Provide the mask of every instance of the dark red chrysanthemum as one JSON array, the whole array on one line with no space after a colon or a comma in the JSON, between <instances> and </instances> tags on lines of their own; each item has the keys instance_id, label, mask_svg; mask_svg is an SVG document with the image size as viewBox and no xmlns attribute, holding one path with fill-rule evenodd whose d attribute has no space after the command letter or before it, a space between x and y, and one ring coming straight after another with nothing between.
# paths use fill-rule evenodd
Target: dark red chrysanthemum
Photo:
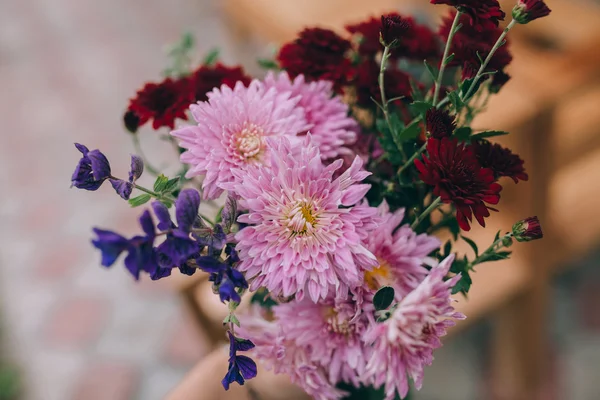
<instances>
[{"instance_id":1,"label":"dark red chrysanthemum","mask_svg":"<svg viewBox=\"0 0 600 400\"><path fill-rule=\"evenodd\" d=\"M499 28L493 26L478 30L467 23L468 16L463 15L459 22L463 25L454 36L450 52L454 54L453 58L450 65L462 67L463 79L474 77L481 65L480 58L485 59L491 50L496 41L502 32ZM512 61L512 57L509 51L508 42L497 50L487 66L484 72L501 71ZM447 40L456 13L452 12L444 19L439 31L440 36Z\"/></svg>"},{"instance_id":2,"label":"dark red chrysanthemum","mask_svg":"<svg viewBox=\"0 0 600 400\"><path fill-rule=\"evenodd\" d=\"M512 13L513 18L520 24L526 24L536 19L544 17L550 14L551 10L549 8L544 2L543 0L518 0L517 5L513 8Z\"/></svg>"},{"instance_id":3,"label":"dark red chrysanthemum","mask_svg":"<svg viewBox=\"0 0 600 400\"><path fill-rule=\"evenodd\" d=\"M450 137L456 127L455 118L446 111L434 107L427 111L425 120L426 122L426 129L430 136L436 139L441 139L445 137Z\"/></svg>"},{"instance_id":4,"label":"dark red chrysanthemum","mask_svg":"<svg viewBox=\"0 0 600 400\"><path fill-rule=\"evenodd\" d=\"M217 62L217 64L213 66L208 66L204 65L197 69L190 77L192 84L192 88L195 97L195 101L205 101L208 99L206 94L214 88L219 87L224 84L232 88L235 86L236 82L241 81L246 87L251 81L251 77L245 74L241 66L233 67L229 67Z\"/></svg>"},{"instance_id":5,"label":"dark red chrysanthemum","mask_svg":"<svg viewBox=\"0 0 600 400\"><path fill-rule=\"evenodd\" d=\"M351 48L351 43L330 30L318 28L303 29L296 41L283 45L277 57L281 67L286 70L292 78L302 74L309 80L331 80L337 88L346 84L352 72L351 62L347 57L347 53Z\"/></svg>"},{"instance_id":6,"label":"dark red chrysanthemum","mask_svg":"<svg viewBox=\"0 0 600 400\"><path fill-rule=\"evenodd\" d=\"M528 181L528 175L525 171L524 166L524 162L518 155L514 154L511 150L496 143L492 143L486 140L479 140L472 143L476 157L482 167L491 169L494 173L495 178L506 177L511 177L516 184L519 180Z\"/></svg>"},{"instance_id":7,"label":"dark red chrysanthemum","mask_svg":"<svg viewBox=\"0 0 600 400\"><path fill-rule=\"evenodd\" d=\"M470 20L470 24L477 30L489 29L494 27L498 27L500 21L504 20L506 14L501 10L499 2L496 0L431 0L431 4L446 4L454 7L468 16Z\"/></svg>"},{"instance_id":8,"label":"dark red chrysanthemum","mask_svg":"<svg viewBox=\"0 0 600 400\"><path fill-rule=\"evenodd\" d=\"M193 95L190 89L190 81L186 78L175 80L168 78L160 83L148 83L142 89L137 92L136 97L131 99L126 115L131 112L139 119L138 126L145 124L148 120L153 120L152 128L157 129L164 126L174 129L174 122L176 118L187 119L185 111L193 101Z\"/></svg>"},{"instance_id":9,"label":"dark red chrysanthemum","mask_svg":"<svg viewBox=\"0 0 600 400\"><path fill-rule=\"evenodd\" d=\"M394 14L382 15L381 18L380 41L386 46L394 45L394 47L399 46L400 42L411 27L408 21L397 14L393 13Z\"/></svg>"},{"instance_id":10,"label":"dark red chrysanthemum","mask_svg":"<svg viewBox=\"0 0 600 400\"><path fill-rule=\"evenodd\" d=\"M378 78L380 70L380 66L373 60L362 62L358 67L354 83L356 91L357 103L359 106L366 107L374 106L372 98L381 103L381 98L380 89L378 83ZM406 99L410 99L411 95L410 76L397 68L387 68L384 75L385 92L387 99L391 99L404 96Z\"/></svg>"},{"instance_id":11,"label":"dark red chrysanthemum","mask_svg":"<svg viewBox=\"0 0 600 400\"><path fill-rule=\"evenodd\" d=\"M498 93L502 88L511 78L511 76L503 71L498 71L493 75L490 87L490 91L493 93Z\"/></svg>"},{"instance_id":12,"label":"dark red chrysanthemum","mask_svg":"<svg viewBox=\"0 0 600 400\"><path fill-rule=\"evenodd\" d=\"M412 17L403 17L401 18L409 24L409 29L405 31L395 47L391 53L391 58L406 58L420 61L438 56L440 52L440 44L441 39L430 29L424 25L417 24ZM382 27L380 19L372 18L360 23L346 26L346 30L352 34L359 36L359 41L358 52L362 55L368 57L372 57L382 50L382 46L379 40L379 33ZM398 14L388 14L393 15L401 16Z\"/></svg>"},{"instance_id":13,"label":"dark red chrysanthemum","mask_svg":"<svg viewBox=\"0 0 600 400\"><path fill-rule=\"evenodd\" d=\"M470 224L473 214L481 226L485 226L484 218L490 215L489 210L495 210L484 203L495 204L499 202L502 186L498 184L491 169L481 167L475 155L472 147L463 143L459 143L457 139L453 138L434 139L430 138L427 143L428 157L424 155L423 160L415 159L415 165L419 172L420 178L428 185L434 186L433 195L440 196L443 203L453 203L456 207L459 226L466 231L470 230Z\"/></svg>"},{"instance_id":14,"label":"dark red chrysanthemum","mask_svg":"<svg viewBox=\"0 0 600 400\"><path fill-rule=\"evenodd\" d=\"M516 240L520 242L524 242L528 241L537 240L543 238L543 233L540 222L537 216L533 216L517 222L513 225L512 232Z\"/></svg>"}]
</instances>

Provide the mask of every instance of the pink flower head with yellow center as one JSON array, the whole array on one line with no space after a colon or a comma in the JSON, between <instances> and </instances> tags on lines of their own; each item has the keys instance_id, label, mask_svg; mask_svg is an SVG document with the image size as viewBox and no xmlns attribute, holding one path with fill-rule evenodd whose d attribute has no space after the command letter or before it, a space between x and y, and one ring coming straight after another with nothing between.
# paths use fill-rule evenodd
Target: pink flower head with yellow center
<instances>
[{"instance_id":1,"label":"pink flower head with yellow center","mask_svg":"<svg viewBox=\"0 0 600 400\"><path fill-rule=\"evenodd\" d=\"M339 96L334 96L333 83L329 81L319 80L307 83L303 75L299 75L292 81L286 72L277 74L269 73L263 82L267 88L275 88L279 93L290 92L292 97L300 96L298 106L304 110L307 123L306 130L311 133L313 142L318 146L323 159L333 159L345 155L353 154L346 146L351 145L355 142L359 128L358 124L353 118L349 117L349 106L343 102Z\"/></svg>"},{"instance_id":2,"label":"pink flower head with yellow center","mask_svg":"<svg viewBox=\"0 0 600 400\"><path fill-rule=\"evenodd\" d=\"M276 315L274 319L267 317L264 309L259 306L253 306L247 314L240 316L241 326L238 333L253 342L255 346L250 352L251 356L267 369L272 371L276 374L284 374L290 377L291 382L301 387L308 395L317 400L339 400L348 394L336 388L336 382L330 382L328 371L328 367L314 361L315 356L311 345L301 345L295 340L287 336L286 321L278 319ZM284 305L274 306L276 314L279 313L278 309Z\"/></svg>"},{"instance_id":3,"label":"pink flower head with yellow center","mask_svg":"<svg viewBox=\"0 0 600 400\"><path fill-rule=\"evenodd\" d=\"M222 185L233 180L232 170L244 170L251 166L258 165L269 162L269 149L266 141L268 137L285 135L294 136L305 129L306 124L303 109L297 106L300 97L293 97L291 92L279 92L275 89L268 89L259 81L253 80L247 88L239 81L232 90L226 84L208 93L208 101L195 104L189 107L198 126L186 126L172 132L173 136L179 140L179 145L186 150L181 156L181 161L191 166L186 176L190 177L204 175L203 188L203 196L208 199L217 198L223 191Z\"/></svg>"},{"instance_id":4,"label":"pink flower head with yellow center","mask_svg":"<svg viewBox=\"0 0 600 400\"><path fill-rule=\"evenodd\" d=\"M238 221L249 225L236 234L238 252L241 260L238 267L251 282L252 291L264 286L276 296L295 296L301 300L306 291L314 302L334 294L338 297L347 297L347 290L361 285L361 271L369 269L377 264L376 258L361 243L368 230L375 225L369 222L375 217L376 209L362 205L356 205L371 187L367 184L356 184L371 174L362 169L362 160L357 156L351 167L334 180L332 175L343 164L340 159L324 167L318 148L311 142L311 135L294 148L287 137L270 140L269 165L260 164L255 168L232 170L235 180L223 187L238 194L240 206L249 212L239 217Z\"/></svg>"},{"instance_id":5,"label":"pink flower head with yellow center","mask_svg":"<svg viewBox=\"0 0 600 400\"><path fill-rule=\"evenodd\" d=\"M276 306L273 311L279 322L286 338L294 341L296 346L311 348L311 360L326 369L329 380L333 385L343 381L359 387L361 383L360 378L364 375L367 362L371 353L371 346L364 343L362 336L369 326L375 323L372 312L368 313L362 311L357 303L351 300L342 300L329 298L318 303L314 303L306 298L300 301L296 300Z\"/></svg>"},{"instance_id":6,"label":"pink flower head with yellow center","mask_svg":"<svg viewBox=\"0 0 600 400\"><path fill-rule=\"evenodd\" d=\"M363 337L365 341L373 345L373 351L367 366L367 376L377 388L384 384L386 400L394 399L397 391L401 398L406 397L409 388L408 377L412 378L417 389L421 389L423 378L423 368L433 362L433 351L441 346L440 337L445 336L447 328L455 325L454 319L465 319L464 315L455 311L452 305L451 290L460 278L460 274L443 281L454 259L453 254L433 268L420 285L402 299L385 322L372 325Z\"/></svg>"},{"instance_id":7,"label":"pink flower head with yellow center","mask_svg":"<svg viewBox=\"0 0 600 400\"><path fill-rule=\"evenodd\" d=\"M433 265L437 262L428 256L431 252L440 247L441 243L438 238L422 234L417 234L407 225L400 226L404 216L404 209L400 209L393 213L390 213L388 204L384 201L378 208L378 212L381 219L379 227L371 233L363 243L378 259L379 265L372 270L365 272L365 284L369 290L376 290L385 285L392 286L398 296L403 297L418 286L427 275L429 270L424 265Z\"/></svg>"}]
</instances>

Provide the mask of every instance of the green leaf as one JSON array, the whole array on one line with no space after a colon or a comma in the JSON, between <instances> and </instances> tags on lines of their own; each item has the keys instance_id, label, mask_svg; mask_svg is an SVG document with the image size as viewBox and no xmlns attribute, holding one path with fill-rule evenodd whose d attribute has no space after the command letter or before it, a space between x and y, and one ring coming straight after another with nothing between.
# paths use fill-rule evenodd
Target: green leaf
<instances>
[{"instance_id":1,"label":"green leaf","mask_svg":"<svg viewBox=\"0 0 600 400\"><path fill-rule=\"evenodd\" d=\"M435 83L437 80L438 74L437 69L432 66L431 66L425 59L424 64L432 79Z\"/></svg>"},{"instance_id":2,"label":"green leaf","mask_svg":"<svg viewBox=\"0 0 600 400\"><path fill-rule=\"evenodd\" d=\"M373 304L376 310L383 310L388 308L392 303L394 299L395 293L394 289L389 286L384 286L378 290L374 296L373 300Z\"/></svg>"},{"instance_id":3,"label":"green leaf","mask_svg":"<svg viewBox=\"0 0 600 400\"><path fill-rule=\"evenodd\" d=\"M151 198L152 197L148 194L142 194L138 196L133 198L130 198L128 202L133 207L137 207L142 205L148 202Z\"/></svg>"},{"instance_id":4,"label":"green leaf","mask_svg":"<svg viewBox=\"0 0 600 400\"><path fill-rule=\"evenodd\" d=\"M464 107L464 103L461 99L459 95L456 91L452 91L454 92L449 92L447 95L451 102L454 108L454 109L457 113L461 111Z\"/></svg>"},{"instance_id":5,"label":"green leaf","mask_svg":"<svg viewBox=\"0 0 600 400\"><path fill-rule=\"evenodd\" d=\"M464 241L468 243L471 248L472 248L474 252L476 257L480 256L479 255L478 248L475 242L471 239L467 237L461 235L461 237Z\"/></svg>"},{"instance_id":6,"label":"green leaf","mask_svg":"<svg viewBox=\"0 0 600 400\"><path fill-rule=\"evenodd\" d=\"M153 187L154 191L159 193L163 191L165 188L169 180L165 175L162 174L157 177Z\"/></svg>"},{"instance_id":7,"label":"green leaf","mask_svg":"<svg viewBox=\"0 0 600 400\"><path fill-rule=\"evenodd\" d=\"M424 101L425 97L425 96L422 90L421 90L413 79L409 79L409 81L411 88L411 92L412 96L415 101Z\"/></svg>"},{"instance_id":8,"label":"green leaf","mask_svg":"<svg viewBox=\"0 0 600 400\"><path fill-rule=\"evenodd\" d=\"M267 70L276 70L280 69L278 64L275 60L269 59L258 59L257 62L260 67Z\"/></svg>"},{"instance_id":9,"label":"green leaf","mask_svg":"<svg viewBox=\"0 0 600 400\"><path fill-rule=\"evenodd\" d=\"M507 251L501 251L496 253L492 253L484 257L484 258L481 262L481 263L486 262L498 261L506 259L508 259L510 255L513 252Z\"/></svg>"},{"instance_id":10,"label":"green leaf","mask_svg":"<svg viewBox=\"0 0 600 400\"><path fill-rule=\"evenodd\" d=\"M463 142L468 140L471 136L473 130L469 127L459 127L461 128L457 128L454 132L454 135L458 140Z\"/></svg>"},{"instance_id":11,"label":"green leaf","mask_svg":"<svg viewBox=\"0 0 600 400\"><path fill-rule=\"evenodd\" d=\"M500 237L501 231L499 230L496 234L494 239L493 242L496 242Z\"/></svg>"},{"instance_id":12,"label":"green leaf","mask_svg":"<svg viewBox=\"0 0 600 400\"><path fill-rule=\"evenodd\" d=\"M423 101L416 101L410 104L410 108L417 113L422 115L424 116L433 106L431 103Z\"/></svg>"},{"instance_id":13,"label":"green leaf","mask_svg":"<svg viewBox=\"0 0 600 400\"><path fill-rule=\"evenodd\" d=\"M485 131L483 132L477 133L472 135L472 139L480 139L492 137L507 135L509 132L503 131Z\"/></svg>"},{"instance_id":14,"label":"green leaf","mask_svg":"<svg viewBox=\"0 0 600 400\"><path fill-rule=\"evenodd\" d=\"M399 134L398 137L400 143L404 143L414 139L419 135L420 131L420 126L418 121L415 121L402 130Z\"/></svg>"},{"instance_id":15,"label":"green leaf","mask_svg":"<svg viewBox=\"0 0 600 400\"><path fill-rule=\"evenodd\" d=\"M387 155L388 160L395 166L401 165L403 162L402 156L398 148L396 141L392 135L387 124L385 120L380 119L376 121L376 128L381 134L378 139L382 147L385 151Z\"/></svg>"},{"instance_id":16,"label":"green leaf","mask_svg":"<svg viewBox=\"0 0 600 400\"><path fill-rule=\"evenodd\" d=\"M166 182L166 183L162 191L162 192L169 193L173 192L175 190L179 187L179 184L180 178L178 177L170 179Z\"/></svg>"},{"instance_id":17,"label":"green leaf","mask_svg":"<svg viewBox=\"0 0 600 400\"><path fill-rule=\"evenodd\" d=\"M206 54L206 55L203 61L203 65L211 66L216 63L218 59L220 54L220 50L216 48L211 50Z\"/></svg>"},{"instance_id":18,"label":"green leaf","mask_svg":"<svg viewBox=\"0 0 600 400\"><path fill-rule=\"evenodd\" d=\"M454 53L450 54L444 61L444 66L446 66L454 59L455 55Z\"/></svg>"},{"instance_id":19,"label":"green leaf","mask_svg":"<svg viewBox=\"0 0 600 400\"><path fill-rule=\"evenodd\" d=\"M457 294L455 293L461 292L466 295L470 289L470 288L472 284L472 280L469 273L465 271L461 273L461 278L452 289L452 294Z\"/></svg>"},{"instance_id":20,"label":"green leaf","mask_svg":"<svg viewBox=\"0 0 600 400\"><path fill-rule=\"evenodd\" d=\"M449 239L444 246L444 252L443 254L444 258L448 256L450 253L452 249L452 243Z\"/></svg>"}]
</instances>

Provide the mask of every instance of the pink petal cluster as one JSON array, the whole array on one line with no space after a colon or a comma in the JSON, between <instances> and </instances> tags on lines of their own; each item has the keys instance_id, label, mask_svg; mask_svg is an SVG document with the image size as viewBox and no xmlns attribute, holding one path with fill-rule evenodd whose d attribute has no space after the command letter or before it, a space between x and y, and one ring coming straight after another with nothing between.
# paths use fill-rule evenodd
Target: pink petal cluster
<instances>
[{"instance_id":1,"label":"pink petal cluster","mask_svg":"<svg viewBox=\"0 0 600 400\"><path fill-rule=\"evenodd\" d=\"M274 313L282 327L285 337L294 342L296 346L309 347L311 351L311 360L317 364L323 366L328 372L328 380L334 384L342 381L352 383L358 387L361 383L359 378L364 375L367 362L370 356L371 347L364 344L362 338L370 323L374 323L373 315L362 312L355 302L348 300L335 300L331 298L318 303L314 303L306 299L282 304L274 308Z\"/></svg>"},{"instance_id":2,"label":"pink petal cluster","mask_svg":"<svg viewBox=\"0 0 600 400\"><path fill-rule=\"evenodd\" d=\"M310 346L300 345L294 340L286 337L285 320L276 319L268 322L261 307L255 306L248 315L240 316L241 326L239 334L253 342L256 347L251 351L252 357L260 361L265 368L277 374L285 374L289 376L292 382L298 385L311 397L318 400L335 400L343 398L346 393L336 388L330 381L327 367L314 361L313 348ZM280 305L273 308L278 309L285 305Z\"/></svg>"},{"instance_id":3,"label":"pink petal cluster","mask_svg":"<svg viewBox=\"0 0 600 400\"><path fill-rule=\"evenodd\" d=\"M269 161L269 151L266 138L276 136L293 136L305 130L307 125L303 109L298 106L299 96L293 97L290 91L280 92L274 88L268 89L261 81L253 80L247 88L239 81L232 90L226 84L208 93L208 101L190 105L191 112L198 126L186 126L171 132L179 141L179 145L186 150L181 156L181 161L191 166L186 176L190 177L204 175L203 188L203 198L214 199L223 192L223 185L233 180L233 171L242 171L253 165L259 165Z\"/></svg>"},{"instance_id":4,"label":"pink petal cluster","mask_svg":"<svg viewBox=\"0 0 600 400\"><path fill-rule=\"evenodd\" d=\"M404 208L390 214L388 204L384 201L378 208L380 220L379 227L370 234L364 242L366 247L377 257L379 264L375 269L365 272L365 284L368 289L375 290L387 285L393 287L399 299L405 296L419 285L428 274L428 270L424 265L434 266L437 262L435 259L427 257L431 252L440 247L441 243L438 238L424 234L417 234L407 225L400 226L404 216Z\"/></svg>"},{"instance_id":5,"label":"pink petal cluster","mask_svg":"<svg viewBox=\"0 0 600 400\"><path fill-rule=\"evenodd\" d=\"M307 291L314 303L331 295L343 298L347 296L347 290L362 285L362 271L370 269L378 263L372 253L365 248L362 241L374 226L370 221L375 217L376 209L362 205L355 206L370 188L368 184L356 184L371 174L362 169L362 161L358 156L349 169L333 180L333 174L343 164L340 159L324 167L318 148L312 142L309 134L304 143L294 148L286 136L270 142L270 166L258 165L245 171L233 170L234 181L223 187L238 194L240 206L249 212L239 217L238 221L249 225L236 234L237 248L241 261L237 267L251 282L251 291L264 286L276 296L293 296L301 300Z\"/></svg>"},{"instance_id":6,"label":"pink petal cluster","mask_svg":"<svg viewBox=\"0 0 600 400\"><path fill-rule=\"evenodd\" d=\"M263 82L267 88L274 88L281 93L291 92L291 97L299 97L298 106L304 110L307 123L305 130L309 131L312 135L313 141L318 147L324 160L337 158L344 155L349 155L353 152L346 147L355 143L359 126L355 119L349 117L349 107L339 97L334 95L332 82L321 80L307 83L303 75L299 75L292 81L285 71L278 74L269 73Z\"/></svg>"},{"instance_id":7,"label":"pink petal cluster","mask_svg":"<svg viewBox=\"0 0 600 400\"><path fill-rule=\"evenodd\" d=\"M447 328L455 325L454 319L465 319L464 315L455 311L452 306L451 289L460 279L459 275L444 281L455 256L450 256L431 270L429 275L420 283L418 287L401 300L388 320L371 326L364 336L365 341L373 345L373 351L367 365L367 376L377 388L384 384L386 400L393 400L397 392L403 399L409 391L408 377L413 380L417 389L421 389L423 378L423 368L433 362L433 351L441 346L440 337L445 336Z\"/></svg>"}]
</instances>

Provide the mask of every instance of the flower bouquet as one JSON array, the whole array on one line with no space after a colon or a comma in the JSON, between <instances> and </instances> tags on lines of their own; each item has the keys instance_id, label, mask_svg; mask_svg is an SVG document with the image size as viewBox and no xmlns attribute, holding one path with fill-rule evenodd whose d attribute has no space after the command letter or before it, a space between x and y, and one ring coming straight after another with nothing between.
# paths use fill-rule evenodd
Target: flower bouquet
<instances>
[{"instance_id":1,"label":"flower bouquet","mask_svg":"<svg viewBox=\"0 0 600 400\"><path fill-rule=\"evenodd\" d=\"M147 84L131 99L123 121L139 149L138 128L151 122L153 130L167 129L165 137L175 145L182 165L178 176L167 177L140 155L132 155L128 178L116 178L104 153L76 144L82 156L72 177L73 187L97 191L106 181L134 208L152 201L139 218L142 234L129 238L108 230L95 228L92 244L102 252L102 265L109 268L125 252L124 265L136 280L143 272L155 280L167 278L176 267L182 274L208 273L215 293L231 310L223 322L227 326L230 346L229 368L221 382L226 390L234 382L242 385L257 374L256 359L275 372L285 374L316 399L367 398L406 398L411 381L418 390L422 385L424 371L447 329L466 316L454 310L451 295L470 292L471 274L479 264L508 258L513 239L521 242L543 237L536 216L516 223L508 233L500 233L483 253L465 234L474 220L482 226L500 199L501 179L510 178L516 183L529 179L522 158L490 140L506 131L476 131L470 127L474 117L484 109L489 96L498 92L510 77L503 70L512 61L506 37L511 29L551 13L542 0L519 0L504 31L497 24L506 17L496 0L431 0L455 7L436 32L408 17L392 14L347 26L345 36L319 27L302 30L295 41L283 45L272 60L259 60L267 71L265 79L251 79L241 68L222 65L213 51L196 70L191 66L193 41L188 35L169 51L172 61L162 82ZM455 241L464 239L472 248L475 256L456 258L452 251ZM199 215L200 201L223 203L217 215ZM151 189L137 183L144 170L156 177ZM434 234L449 229L452 239L443 244ZM238 308L243 296L251 297L251 305L243 311ZM175 123L193 118L194 123Z\"/></svg>"}]
</instances>

